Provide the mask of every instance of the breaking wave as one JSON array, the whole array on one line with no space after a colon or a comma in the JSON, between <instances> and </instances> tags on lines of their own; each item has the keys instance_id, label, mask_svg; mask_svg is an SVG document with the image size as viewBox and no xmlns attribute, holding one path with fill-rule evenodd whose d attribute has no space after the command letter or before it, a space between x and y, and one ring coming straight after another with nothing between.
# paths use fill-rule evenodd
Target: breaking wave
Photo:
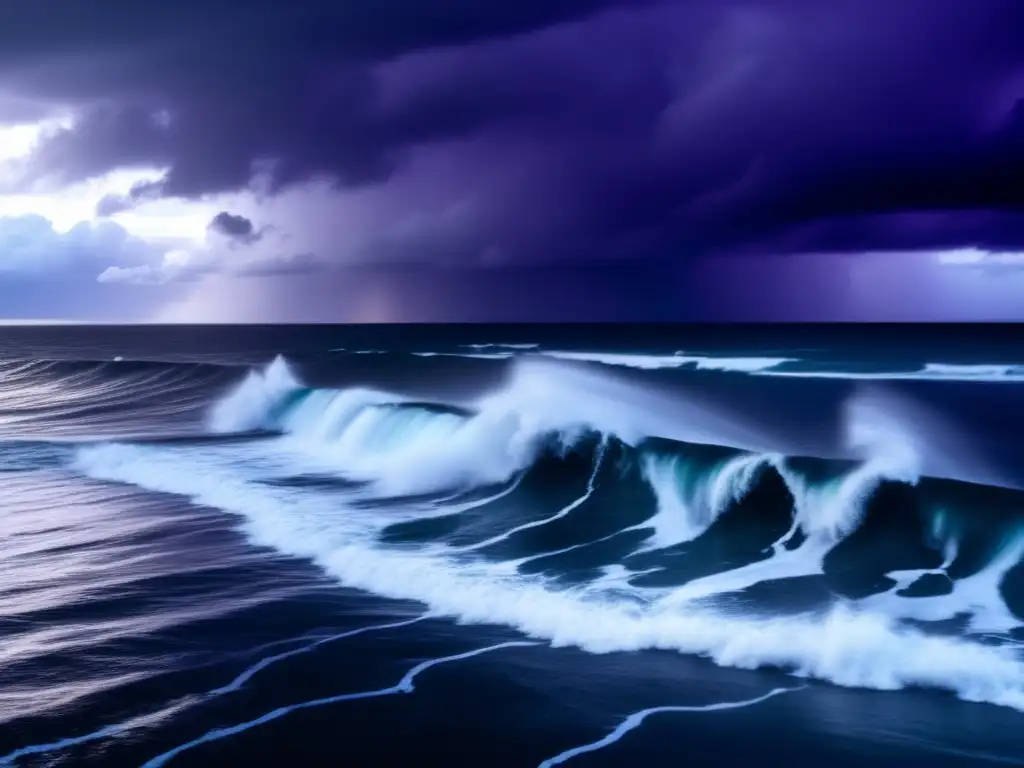
<instances>
[{"instance_id":1,"label":"breaking wave","mask_svg":"<svg viewBox=\"0 0 1024 768\"><path fill-rule=\"evenodd\" d=\"M1024 608L1007 584L1019 575L1024 548L1020 493L930 476L929 442L901 425L879 397L855 396L844 412L845 459L802 457L779 452L756 430L701 402L658 396L608 374L531 356L516 360L505 387L459 402L430 402L369 388L307 387L283 357L250 374L211 409L207 428L217 436L253 435L245 440L157 444L122 441L78 446L72 466L91 477L177 495L237 515L252 541L314 562L344 584L386 597L419 600L434 615L513 627L531 637L596 653L657 648L704 656L721 665L744 668L773 667L833 684L888 690L920 686L951 692L964 699L1024 709L1024 661L1013 638Z\"/></svg>"}]
</instances>

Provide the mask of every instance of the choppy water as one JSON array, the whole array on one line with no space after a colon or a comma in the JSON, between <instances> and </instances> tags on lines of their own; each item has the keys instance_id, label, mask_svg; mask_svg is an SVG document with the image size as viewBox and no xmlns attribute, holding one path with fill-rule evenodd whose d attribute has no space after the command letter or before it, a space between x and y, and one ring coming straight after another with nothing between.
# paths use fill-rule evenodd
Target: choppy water
<instances>
[{"instance_id":1,"label":"choppy water","mask_svg":"<svg viewBox=\"0 0 1024 768\"><path fill-rule=\"evenodd\" d=\"M2 329L0 353L0 761L9 764L210 765L297 758L309 764L435 761L458 765L715 764L773 758L790 762L1024 763L1024 454L1024 354L1012 328L942 331L869 329L775 331L771 340L689 329L425 328L417 329Z\"/></svg>"}]
</instances>

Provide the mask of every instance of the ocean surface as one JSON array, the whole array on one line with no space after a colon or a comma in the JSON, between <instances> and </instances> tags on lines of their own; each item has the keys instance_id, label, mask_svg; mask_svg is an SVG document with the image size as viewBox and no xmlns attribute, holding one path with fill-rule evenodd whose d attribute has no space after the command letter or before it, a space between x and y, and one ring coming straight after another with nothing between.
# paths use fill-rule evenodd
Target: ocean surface
<instances>
[{"instance_id":1,"label":"ocean surface","mask_svg":"<svg viewBox=\"0 0 1024 768\"><path fill-rule=\"evenodd\" d=\"M871 766L1024 764L1024 326L732 326L0 327L0 765L193 766L268 765L666 766L779 765Z\"/></svg>"}]
</instances>

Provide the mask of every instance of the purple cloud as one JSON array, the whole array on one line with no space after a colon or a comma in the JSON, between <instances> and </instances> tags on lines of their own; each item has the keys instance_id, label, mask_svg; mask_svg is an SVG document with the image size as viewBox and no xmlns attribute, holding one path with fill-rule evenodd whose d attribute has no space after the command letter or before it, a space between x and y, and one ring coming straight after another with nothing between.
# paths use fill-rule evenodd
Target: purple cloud
<instances>
[{"instance_id":1,"label":"purple cloud","mask_svg":"<svg viewBox=\"0 0 1024 768\"><path fill-rule=\"evenodd\" d=\"M233 244L252 245L260 240L263 233L257 230L251 220L243 216L230 213L226 211L221 211L213 217L208 226L208 230L225 238Z\"/></svg>"},{"instance_id":2,"label":"purple cloud","mask_svg":"<svg viewBox=\"0 0 1024 768\"><path fill-rule=\"evenodd\" d=\"M163 182L158 180L138 182L132 186L128 193L123 195L112 194L104 195L97 204L95 213L98 218L106 218L124 212L133 210L140 205L148 201L160 199L163 189Z\"/></svg>"},{"instance_id":3,"label":"purple cloud","mask_svg":"<svg viewBox=\"0 0 1024 768\"><path fill-rule=\"evenodd\" d=\"M972 247L995 251L1024 249L1024 5L1017 0L863 2L859 0L644 0L556 0L484 5L468 0L355 0L345 3L256 0L240 12L225 0L125 4L117 0L96 0L85 14L70 0L18 5L0 26L0 93L19 104L66 105L78 114L77 123L46 138L17 171L11 190L43 182L69 184L123 168L167 168L166 177L100 203L98 213L109 216L160 196L195 199L241 191L273 200L307 187L329 202L268 221L299 239L224 270L266 275L357 264L471 268L479 281L486 271L619 264L653 274L669 263L700 274L706 259L766 259L795 254L932 251ZM249 212L218 214L210 230L236 244L266 246Z\"/></svg>"},{"instance_id":4,"label":"purple cloud","mask_svg":"<svg viewBox=\"0 0 1024 768\"><path fill-rule=\"evenodd\" d=\"M26 278L51 276L55 273L94 275L106 265L143 263L159 256L161 252L158 248L130 235L125 229L111 222L81 223L66 232L58 232L50 221L39 215L0 217L0 274L14 275Z\"/></svg>"}]
</instances>

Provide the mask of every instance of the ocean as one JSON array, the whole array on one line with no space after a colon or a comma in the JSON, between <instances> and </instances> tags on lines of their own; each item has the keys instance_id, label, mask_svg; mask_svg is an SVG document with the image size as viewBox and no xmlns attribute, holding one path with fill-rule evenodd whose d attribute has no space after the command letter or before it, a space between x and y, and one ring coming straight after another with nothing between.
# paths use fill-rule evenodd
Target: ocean
<instances>
[{"instance_id":1,"label":"ocean","mask_svg":"<svg viewBox=\"0 0 1024 768\"><path fill-rule=\"evenodd\" d=\"M539 766L908 765L1024 764L1024 328L1011 326L425 326L3 327L0 342L0 766L435 765Z\"/></svg>"}]
</instances>

